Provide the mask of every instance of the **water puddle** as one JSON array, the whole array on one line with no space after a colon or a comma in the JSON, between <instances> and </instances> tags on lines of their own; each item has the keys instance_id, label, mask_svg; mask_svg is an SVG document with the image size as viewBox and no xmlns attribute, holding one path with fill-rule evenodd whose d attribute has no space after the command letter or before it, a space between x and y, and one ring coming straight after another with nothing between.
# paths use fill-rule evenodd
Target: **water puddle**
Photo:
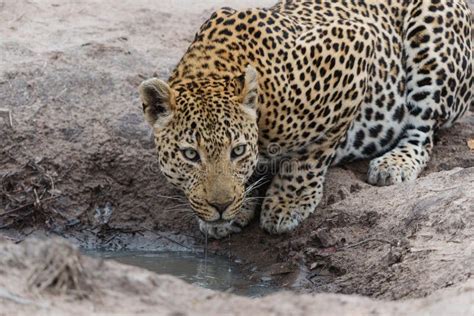
<instances>
[{"instance_id":1,"label":"water puddle","mask_svg":"<svg viewBox=\"0 0 474 316\"><path fill-rule=\"evenodd\" d=\"M271 284L271 280L264 279L252 280L249 275L245 274L237 263L231 261L226 257L221 257L207 254L188 252L160 252L138 251L107 251L89 250L84 253L93 257L98 257L117 261L124 264L140 267L159 274L166 274L173 275L195 285L214 290L230 292L239 295L253 297L257 297L276 292L278 289Z\"/></svg>"}]
</instances>

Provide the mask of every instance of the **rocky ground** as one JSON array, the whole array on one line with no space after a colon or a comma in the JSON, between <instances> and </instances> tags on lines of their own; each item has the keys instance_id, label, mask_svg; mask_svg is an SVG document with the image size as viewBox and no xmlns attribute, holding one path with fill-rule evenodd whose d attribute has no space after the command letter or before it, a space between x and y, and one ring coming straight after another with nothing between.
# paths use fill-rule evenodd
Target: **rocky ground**
<instances>
[{"instance_id":1,"label":"rocky ground","mask_svg":"<svg viewBox=\"0 0 474 316\"><path fill-rule=\"evenodd\" d=\"M144 79L154 75L165 78L191 41L195 30L214 9L224 5L238 7L271 5L274 1L216 1L93 0L76 2L19 0L0 2L0 90L1 108L10 110L13 121L0 119L0 234L5 237L0 246L0 315L21 309L26 313L36 310L49 314L74 309L83 313L120 311L217 313L223 311L238 313L263 312L286 315L318 312L337 315L376 312L384 314L443 312L446 307L454 315L473 307L474 184L474 154L467 141L474 138L474 118L471 112L453 127L439 133L432 160L421 178L415 182L394 187L376 188L365 184L366 161L332 169L328 177L325 198L317 212L294 233L284 236L270 236L259 230L257 222L228 241L209 242L209 251L238 257L256 277L271 276L280 287L312 295L279 294L255 300L195 288L171 277L158 276L133 268L71 255L75 251L60 242L22 242L27 236L61 236L82 247L116 249L202 249L204 241L194 221L180 205L181 194L166 183L157 168L150 133L142 118L137 86ZM49 266L70 268L49 270L54 277L47 279L41 272L47 265L48 246L76 260ZM365 295L369 298L313 293L336 293ZM77 283L72 276L82 276L86 283ZM387 303L373 299L405 300Z\"/></svg>"}]
</instances>

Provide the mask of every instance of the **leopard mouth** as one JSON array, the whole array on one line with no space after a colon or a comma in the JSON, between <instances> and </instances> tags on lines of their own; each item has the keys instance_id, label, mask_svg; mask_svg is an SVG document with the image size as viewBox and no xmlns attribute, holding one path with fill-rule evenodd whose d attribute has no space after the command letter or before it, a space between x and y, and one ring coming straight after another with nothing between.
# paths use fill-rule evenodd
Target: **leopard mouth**
<instances>
[{"instance_id":1,"label":"leopard mouth","mask_svg":"<svg viewBox=\"0 0 474 316\"><path fill-rule=\"evenodd\" d=\"M241 206L239 202L233 209L226 211L224 214L220 214L217 218L217 216L206 216L199 212L195 211L197 217L203 222L209 225L216 226L229 226L233 224L236 218L235 219L236 215L235 209L240 209ZM231 211L231 215L227 214L226 213Z\"/></svg>"},{"instance_id":2,"label":"leopard mouth","mask_svg":"<svg viewBox=\"0 0 474 316\"><path fill-rule=\"evenodd\" d=\"M204 221L207 223L213 225L230 225L232 222L232 220L225 220L221 218L213 221Z\"/></svg>"}]
</instances>

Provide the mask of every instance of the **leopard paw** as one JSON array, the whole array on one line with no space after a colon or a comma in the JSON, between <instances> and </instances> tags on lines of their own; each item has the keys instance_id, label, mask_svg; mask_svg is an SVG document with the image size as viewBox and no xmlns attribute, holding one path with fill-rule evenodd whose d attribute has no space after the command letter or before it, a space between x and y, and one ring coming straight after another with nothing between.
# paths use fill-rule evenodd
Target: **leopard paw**
<instances>
[{"instance_id":1,"label":"leopard paw","mask_svg":"<svg viewBox=\"0 0 474 316\"><path fill-rule=\"evenodd\" d=\"M305 219L314 211L316 205L289 205L285 207L277 202L277 199L271 198L267 198L263 204L260 219L260 224L261 228L272 234L279 234L291 232Z\"/></svg>"},{"instance_id":2,"label":"leopard paw","mask_svg":"<svg viewBox=\"0 0 474 316\"><path fill-rule=\"evenodd\" d=\"M397 184L407 181L415 180L422 169L415 166L397 159L393 157L383 157L383 156L372 160L369 165L368 174L368 182L371 184L381 186L385 186Z\"/></svg>"}]
</instances>

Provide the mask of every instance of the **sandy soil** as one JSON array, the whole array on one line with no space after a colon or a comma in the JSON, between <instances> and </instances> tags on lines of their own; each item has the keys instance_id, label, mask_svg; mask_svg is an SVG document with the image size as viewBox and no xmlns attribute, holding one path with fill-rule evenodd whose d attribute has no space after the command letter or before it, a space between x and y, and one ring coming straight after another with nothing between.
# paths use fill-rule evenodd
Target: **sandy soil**
<instances>
[{"instance_id":1,"label":"sandy soil","mask_svg":"<svg viewBox=\"0 0 474 316\"><path fill-rule=\"evenodd\" d=\"M472 280L461 286L456 286L423 299L407 300L400 302L383 302L357 296L327 294L309 295L296 295L288 292L272 295L258 299L252 299L196 288L170 276L161 276L133 267L120 265L113 262L104 262L80 256L76 250L63 242L50 240L46 242L28 241L19 246L0 241L0 298L1 306L0 315L64 315L68 314L81 315L137 314L156 315L331 315L337 316L352 315L471 315L474 310L474 284ZM77 283L73 277L80 277L83 282Z\"/></svg>"},{"instance_id":2,"label":"sandy soil","mask_svg":"<svg viewBox=\"0 0 474 316\"><path fill-rule=\"evenodd\" d=\"M204 241L194 221L180 205L181 194L165 182L157 167L150 133L142 117L136 86L143 80L154 75L166 78L192 39L195 31L213 9L222 6L241 7L272 4L274 0L244 1L232 0L212 1L170 0L78 1L74 2L19 0L0 2L0 62L0 107L12 110L13 128L0 118L0 234L18 242L29 236L62 236L77 244L87 247L158 249L203 248ZM208 244L211 251L240 258L255 277L270 276L280 285L300 292L356 294L385 299L408 299L424 297L445 288L472 288L474 224L473 212L474 152L468 149L467 140L474 138L474 116L471 112L452 128L439 133L432 159L422 178L415 183L396 187L374 188L364 183L367 161L332 169L327 180L325 198L318 210L303 226L289 236L270 236L259 230L257 222L229 241L215 241ZM366 299L334 296L290 297L287 309L300 301L316 300L326 307L343 308L343 301L348 300L359 306L385 306ZM463 300L462 291L446 291L447 302L452 298ZM214 293L224 302L242 299ZM249 305L261 308L271 305L269 300ZM181 288L193 289L173 279L165 279ZM113 265L117 276L126 269L138 270ZM8 285L11 280L0 272L0 282ZM192 289L201 299L207 291ZM415 306L440 306L411 301ZM401 308L399 303L392 303L389 308ZM113 288L118 285L110 283L103 286ZM430 297L432 304L442 304ZM139 272L151 278L162 278Z\"/></svg>"}]
</instances>

